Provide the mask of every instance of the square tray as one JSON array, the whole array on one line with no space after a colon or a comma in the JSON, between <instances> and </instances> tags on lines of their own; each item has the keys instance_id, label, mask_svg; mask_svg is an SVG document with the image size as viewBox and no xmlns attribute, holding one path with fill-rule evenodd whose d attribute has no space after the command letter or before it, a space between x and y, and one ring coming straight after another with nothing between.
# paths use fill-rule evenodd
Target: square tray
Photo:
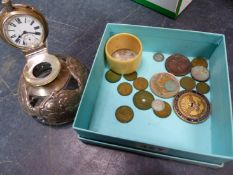
<instances>
[{"instance_id":1,"label":"square tray","mask_svg":"<svg viewBox=\"0 0 233 175\"><path fill-rule=\"evenodd\" d=\"M209 163L219 165L225 162L233 159L232 128L232 116L231 97L229 81L227 56L224 35L218 34L152 27L130 25L118 24L107 24L91 70L73 126L80 136L87 139L148 151L174 157ZM122 82L127 81L122 77L118 83L110 83L105 80L105 72L109 69L105 59L104 48L107 41L112 35L123 32L134 34L142 41L143 47L142 62L140 67L137 72L139 76L145 77L148 81L154 73L162 72L166 72L164 62L155 62L152 57L155 52L162 52L166 58L173 53L180 53L186 56L191 60L198 55L207 58L211 78L207 83L210 85L211 91L206 95L210 102L211 106L211 113L208 120L200 124L190 124L185 122L178 118L174 112L167 118L163 119L159 118L154 115L152 110L143 111L136 108L133 104L132 98L136 91L134 88L132 95L124 97L119 95L117 91L117 85ZM122 105L129 105L134 111L134 117L132 121L126 124L119 123L115 117L115 110ZM164 100L172 104L173 98ZM149 86L146 90L150 91ZM155 99L159 97L154 95Z\"/></svg>"}]
</instances>

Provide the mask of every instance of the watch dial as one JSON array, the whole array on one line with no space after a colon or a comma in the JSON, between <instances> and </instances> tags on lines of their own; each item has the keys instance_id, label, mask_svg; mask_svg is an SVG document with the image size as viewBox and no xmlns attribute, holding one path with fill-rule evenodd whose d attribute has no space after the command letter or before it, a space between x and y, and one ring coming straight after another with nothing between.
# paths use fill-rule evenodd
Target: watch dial
<instances>
[{"instance_id":1,"label":"watch dial","mask_svg":"<svg viewBox=\"0 0 233 175\"><path fill-rule=\"evenodd\" d=\"M42 41L43 43L44 35L44 30L42 24L35 18L31 16L25 15L17 15L10 17L5 23L4 27L4 31L5 35L11 43L19 47L24 48L32 48L37 47Z\"/></svg>"}]
</instances>

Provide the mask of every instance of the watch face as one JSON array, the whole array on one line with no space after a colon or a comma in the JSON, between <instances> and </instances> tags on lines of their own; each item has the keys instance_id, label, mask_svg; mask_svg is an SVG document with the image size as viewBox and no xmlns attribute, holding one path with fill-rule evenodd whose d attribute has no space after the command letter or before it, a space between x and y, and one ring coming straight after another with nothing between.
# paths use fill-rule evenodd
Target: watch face
<instances>
[{"instance_id":1,"label":"watch face","mask_svg":"<svg viewBox=\"0 0 233 175\"><path fill-rule=\"evenodd\" d=\"M26 15L15 15L11 17L7 19L7 20L4 24L4 33L6 38L7 36L7 40L11 42L14 45L21 48L32 48L37 47L42 41L43 43L44 35L44 29L42 25L37 19L32 16Z\"/></svg>"}]
</instances>

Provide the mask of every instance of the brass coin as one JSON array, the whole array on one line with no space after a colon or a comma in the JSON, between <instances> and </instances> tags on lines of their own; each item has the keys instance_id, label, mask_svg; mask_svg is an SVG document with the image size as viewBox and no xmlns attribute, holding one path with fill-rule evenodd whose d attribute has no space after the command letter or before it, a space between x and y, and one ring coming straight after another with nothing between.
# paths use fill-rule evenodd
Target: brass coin
<instances>
[{"instance_id":1,"label":"brass coin","mask_svg":"<svg viewBox=\"0 0 233 175\"><path fill-rule=\"evenodd\" d=\"M199 57L196 58L191 61L192 67L199 66L203 66L207 68L208 66L208 64L205 58Z\"/></svg>"},{"instance_id":2,"label":"brass coin","mask_svg":"<svg viewBox=\"0 0 233 175\"><path fill-rule=\"evenodd\" d=\"M133 118L134 117L134 113L132 109L128 106L121 106L116 110L115 115L117 120L122 123L126 123L130 122Z\"/></svg>"},{"instance_id":3,"label":"brass coin","mask_svg":"<svg viewBox=\"0 0 233 175\"><path fill-rule=\"evenodd\" d=\"M153 110L154 114L161 118L165 118L169 116L171 114L172 110L170 105L168 104L170 103L164 102L165 104L165 108L161 111L157 111Z\"/></svg>"},{"instance_id":4,"label":"brass coin","mask_svg":"<svg viewBox=\"0 0 233 175\"><path fill-rule=\"evenodd\" d=\"M132 81L136 79L137 77L137 72L132 72L134 73L126 74L125 73L124 78L129 81Z\"/></svg>"},{"instance_id":5,"label":"brass coin","mask_svg":"<svg viewBox=\"0 0 233 175\"><path fill-rule=\"evenodd\" d=\"M150 87L153 93L158 96L164 98L170 98L174 96L179 92L180 86L178 81L175 76L169 73L158 73L153 75L150 81Z\"/></svg>"},{"instance_id":6,"label":"brass coin","mask_svg":"<svg viewBox=\"0 0 233 175\"><path fill-rule=\"evenodd\" d=\"M190 77L183 77L180 81L180 83L181 87L187 90L192 90L196 85L196 83L194 79Z\"/></svg>"},{"instance_id":7,"label":"brass coin","mask_svg":"<svg viewBox=\"0 0 233 175\"><path fill-rule=\"evenodd\" d=\"M210 109L210 105L208 99L203 95L195 91L189 91L185 90L180 92L179 92L176 96L173 102L173 107L175 112L178 116L178 117L187 122L192 123L200 123L204 121L209 117Z\"/></svg>"},{"instance_id":8,"label":"brass coin","mask_svg":"<svg viewBox=\"0 0 233 175\"><path fill-rule=\"evenodd\" d=\"M174 54L172 55L166 59L165 66L168 72L173 74L177 76L182 76L187 74L190 73L191 69L191 63L188 58L183 55L179 54Z\"/></svg>"},{"instance_id":9,"label":"brass coin","mask_svg":"<svg viewBox=\"0 0 233 175\"><path fill-rule=\"evenodd\" d=\"M117 88L118 93L123 96L126 96L131 94L132 90L132 85L126 82L122 82L124 83L120 83Z\"/></svg>"},{"instance_id":10,"label":"brass coin","mask_svg":"<svg viewBox=\"0 0 233 175\"><path fill-rule=\"evenodd\" d=\"M191 69L191 74L194 79L198 81L206 81L208 80L210 75L208 69L206 67L202 66L196 66Z\"/></svg>"},{"instance_id":11,"label":"brass coin","mask_svg":"<svg viewBox=\"0 0 233 175\"><path fill-rule=\"evenodd\" d=\"M121 75L116 73L111 70L110 70L106 72L105 77L107 81L111 83L115 83L119 81L121 79Z\"/></svg>"},{"instance_id":12,"label":"brass coin","mask_svg":"<svg viewBox=\"0 0 233 175\"><path fill-rule=\"evenodd\" d=\"M199 82L196 87L197 91L198 92L202 94L204 94L208 93L210 89L209 85L204 82Z\"/></svg>"},{"instance_id":13,"label":"brass coin","mask_svg":"<svg viewBox=\"0 0 233 175\"><path fill-rule=\"evenodd\" d=\"M140 91L136 93L133 98L133 102L135 106L139 109L143 110L147 110L151 108L152 103L154 99L153 95L150 92L146 91Z\"/></svg>"},{"instance_id":14,"label":"brass coin","mask_svg":"<svg viewBox=\"0 0 233 175\"><path fill-rule=\"evenodd\" d=\"M145 78L141 77L138 77L138 78L134 80L133 84L136 89L139 90L145 90L148 86L148 82Z\"/></svg>"}]
</instances>

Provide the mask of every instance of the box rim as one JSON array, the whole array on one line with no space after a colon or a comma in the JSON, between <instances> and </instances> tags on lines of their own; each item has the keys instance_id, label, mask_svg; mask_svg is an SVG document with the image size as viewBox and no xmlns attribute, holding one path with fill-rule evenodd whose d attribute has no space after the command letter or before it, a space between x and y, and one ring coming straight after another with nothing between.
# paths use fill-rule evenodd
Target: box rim
<instances>
[{"instance_id":1,"label":"box rim","mask_svg":"<svg viewBox=\"0 0 233 175\"><path fill-rule=\"evenodd\" d=\"M146 155L151 154L149 155L153 154L154 158L156 155L156 157L173 160L176 161L185 162L185 163L187 162L191 164L198 165L200 165L213 168L222 168L224 167L224 163L218 164L211 163L203 161L194 160L186 158L179 157L163 154L157 152L153 152L144 150L131 147L123 146L115 144L108 143L91 139L90 139L83 137L79 136L78 138L84 143L99 145L103 146L103 145L109 148L113 147L118 149L119 150L127 150L141 154ZM86 141L88 142L85 142Z\"/></svg>"}]
</instances>

